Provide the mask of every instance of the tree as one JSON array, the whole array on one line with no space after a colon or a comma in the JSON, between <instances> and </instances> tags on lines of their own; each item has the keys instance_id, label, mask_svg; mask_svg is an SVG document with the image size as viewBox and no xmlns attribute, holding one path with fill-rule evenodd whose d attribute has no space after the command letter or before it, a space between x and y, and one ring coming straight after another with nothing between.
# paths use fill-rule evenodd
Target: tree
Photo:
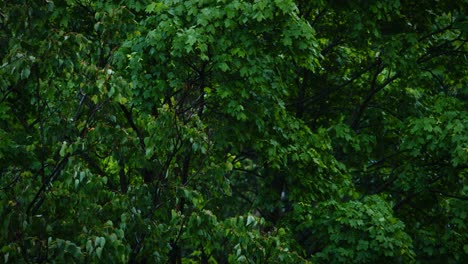
<instances>
[{"instance_id":1,"label":"tree","mask_svg":"<svg viewBox=\"0 0 468 264\"><path fill-rule=\"evenodd\" d=\"M43 262L217 263L390 262L460 262L468 253L466 225L467 182L466 87L466 18L463 3L430 1L418 4L408 1L368 1L329 2L213 0L122 1L118 3L91 0L39 1L8 1L1 4L0 51L2 62L0 69L0 187L1 251L5 262Z\"/></svg>"}]
</instances>

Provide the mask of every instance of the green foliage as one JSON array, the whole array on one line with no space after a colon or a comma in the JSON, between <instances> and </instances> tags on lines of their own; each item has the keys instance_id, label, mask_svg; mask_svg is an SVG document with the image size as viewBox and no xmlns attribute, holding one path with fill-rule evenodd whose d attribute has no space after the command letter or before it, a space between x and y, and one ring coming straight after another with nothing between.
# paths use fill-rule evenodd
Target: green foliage
<instances>
[{"instance_id":1,"label":"green foliage","mask_svg":"<svg viewBox=\"0 0 468 264\"><path fill-rule=\"evenodd\" d=\"M377 261L392 263L397 260L405 263L413 261L414 255L411 246L411 239L404 231L404 224L392 215L391 206L378 196L367 196L361 201L351 201L344 203L333 201L321 203L314 207L303 204L298 204L294 211L300 215L296 220L297 231L309 254L316 252L315 258L318 262L347 263L371 263Z\"/></svg>"},{"instance_id":2,"label":"green foliage","mask_svg":"<svg viewBox=\"0 0 468 264\"><path fill-rule=\"evenodd\" d=\"M468 234L466 226L468 142L467 127L466 11L463 2L443 1L350 1L204 0L122 1L118 2L86 0L38 1L2 1L0 8L0 256L5 263L141 263L441 263L460 263L468 254Z\"/></svg>"}]
</instances>

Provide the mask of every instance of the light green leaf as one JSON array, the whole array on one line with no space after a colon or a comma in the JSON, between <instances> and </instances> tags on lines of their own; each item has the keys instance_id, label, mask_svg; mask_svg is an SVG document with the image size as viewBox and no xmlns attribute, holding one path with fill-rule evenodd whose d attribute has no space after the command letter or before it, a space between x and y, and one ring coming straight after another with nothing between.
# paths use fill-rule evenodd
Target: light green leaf
<instances>
[{"instance_id":1,"label":"light green leaf","mask_svg":"<svg viewBox=\"0 0 468 264\"><path fill-rule=\"evenodd\" d=\"M59 154L62 158L63 157L66 155L67 146L67 142L65 140L62 144Z\"/></svg>"},{"instance_id":2,"label":"light green leaf","mask_svg":"<svg viewBox=\"0 0 468 264\"><path fill-rule=\"evenodd\" d=\"M97 249L96 247L96 254L98 258L101 258L103 248L102 247L98 247Z\"/></svg>"}]
</instances>

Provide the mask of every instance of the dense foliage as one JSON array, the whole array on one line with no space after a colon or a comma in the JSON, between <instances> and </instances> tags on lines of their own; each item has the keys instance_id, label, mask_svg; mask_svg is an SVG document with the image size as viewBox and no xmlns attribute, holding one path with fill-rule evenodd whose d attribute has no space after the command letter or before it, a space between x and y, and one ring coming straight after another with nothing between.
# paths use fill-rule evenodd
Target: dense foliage
<instances>
[{"instance_id":1,"label":"dense foliage","mask_svg":"<svg viewBox=\"0 0 468 264\"><path fill-rule=\"evenodd\" d=\"M0 256L4 263L166 263L459 263L468 256L467 210L468 206L468 135L466 131L468 86L466 1L411 1L407 0L359 1L227 0L97 1L93 0L29 1L8 0L0 2Z\"/></svg>"}]
</instances>

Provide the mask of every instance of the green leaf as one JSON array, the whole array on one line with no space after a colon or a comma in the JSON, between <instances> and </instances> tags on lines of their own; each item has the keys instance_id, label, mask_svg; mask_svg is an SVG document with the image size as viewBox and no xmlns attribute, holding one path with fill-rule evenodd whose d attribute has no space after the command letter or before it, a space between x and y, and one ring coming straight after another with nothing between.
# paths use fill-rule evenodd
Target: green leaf
<instances>
[{"instance_id":1,"label":"green leaf","mask_svg":"<svg viewBox=\"0 0 468 264\"><path fill-rule=\"evenodd\" d=\"M27 79L29 77L30 73L30 69L28 68L24 68L21 72L21 79Z\"/></svg>"},{"instance_id":2,"label":"green leaf","mask_svg":"<svg viewBox=\"0 0 468 264\"><path fill-rule=\"evenodd\" d=\"M66 155L67 147L67 143L65 140L62 144L61 148L59 152L60 156L63 157Z\"/></svg>"},{"instance_id":3,"label":"green leaf","mask_svg":"<svg viewBox=\"0 0 468 264\"><path fill-rule=\"evenodd\" d=\"M229 66L225 63L223 62L218 64L219 69L220 69L224 72L226 72L230 70Z\"/></svg>"},{"instance_id":4,"label":"green leaf","mask_svg":"<svg viewBox=\"0 0 468 264\"><path fill-rule=\"evenodd\" d=\"M96 254L98 258L101 258L103 248L102 247L98 247L97 249L96 247Z\"/></svg>"},{"instance_id":5,"label":"green leaf","mask_svg":"<svg viewBox=\"0 0 468 264\"><path fill-rule=\"evenodd\" d=\"M253 222L254 226L256 224L256 220L255 219L252 215L248 215L247 220L246 226L250 226Z\"/></svg>"}]
</instances>

